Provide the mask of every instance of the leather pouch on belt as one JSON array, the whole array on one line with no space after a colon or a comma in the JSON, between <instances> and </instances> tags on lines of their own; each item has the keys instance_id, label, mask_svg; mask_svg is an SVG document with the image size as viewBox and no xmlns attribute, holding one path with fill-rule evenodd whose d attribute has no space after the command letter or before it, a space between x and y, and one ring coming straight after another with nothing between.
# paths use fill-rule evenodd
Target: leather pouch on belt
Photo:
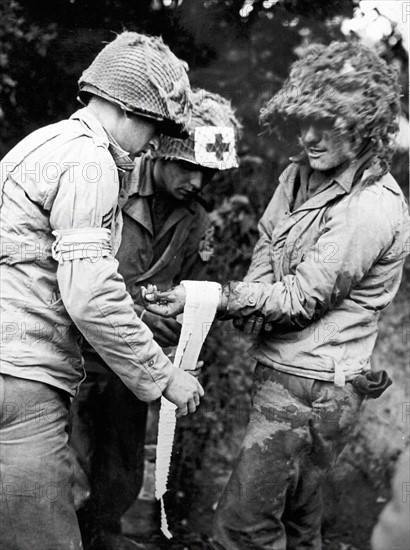
<instances>
[{"instance_id":1,"label":"leather pouch on belt","mask_svg":"<svg viewBox=\"0 0 410 550\"><path fill-rule=\"evenodd\" d=\"M352 384L359 393L369 398L378 398L392 383L392 381L385 370L378 371L370 371L365 373L358 376L352 380Z\"/></svg>"}]
</instances>

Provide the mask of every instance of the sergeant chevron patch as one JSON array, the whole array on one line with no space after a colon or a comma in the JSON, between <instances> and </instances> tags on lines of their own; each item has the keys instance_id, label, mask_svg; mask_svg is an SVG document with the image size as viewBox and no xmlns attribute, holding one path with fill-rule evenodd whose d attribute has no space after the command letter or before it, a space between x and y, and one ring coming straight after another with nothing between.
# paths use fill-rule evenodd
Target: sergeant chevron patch
<instances>
[{"instance_id":1,"label":"sergeant chevron patch","mask_svg":"<svg viewBox=\"0 0 410 550\"><path fill-rule=\"evenodd\" d=\"M113 218L114 210L112 207L111 210L102 217L102 227L104 228L108 228L112 225L111 224Z\"/></svg>"}]
</instances>

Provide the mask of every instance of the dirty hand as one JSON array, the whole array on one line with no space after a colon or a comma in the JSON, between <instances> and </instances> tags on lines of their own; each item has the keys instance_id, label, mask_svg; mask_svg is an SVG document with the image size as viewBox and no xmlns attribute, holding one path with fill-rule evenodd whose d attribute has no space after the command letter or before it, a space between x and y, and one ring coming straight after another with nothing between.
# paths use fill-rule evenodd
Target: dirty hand
<instances>
[{"instance_id":1,"label":"dirty hand","mask_svg":"<svg viewBox=\"0 0 410 550\"><path fill-rule=\"evenodd\" d=\"M145 307L149 312L166 317L174 317L183 312L186 298L186 292L183 285L179 285L169 290L161 292L156 290L155 286L149 284L147 288L141 286L142 297L144 301Z\"/></svg>"},{"instance_id":2,"label":"dirty hand","mask_svg":"<svg viewBox=\"0 0 410 550\"><path fill-rule=\"evenodd\" d=\"M264 318L261 314L252 314L251 315L234 319L233 322L234 327L242 332L247 335L253 335L257 336L263 328L263 324Z\"/></svg>"},{"instance_id":3,"label":"dirty hand","mask_svg":"<svg viewBox=\"0 0 410 550\"><path fill-rule=\"evenodd\" d=\"M167 319L146 310L142 315L141 319L150 329L153 332L155 341L162 347L176 346L178 343L181 331L181 324L174 319Z\"/></svg>"},{"instance_id":4,"label":"dirty hand","mask_svg":"<svg viewBox=\"0 0 410 550\"><path fill-rule=\"evenodd\" d=\"M194 412L199 405L200 401L200 397L204 396L204 391L201 385L194 376L178 368L174 368L173 374L168 384L163 393L164 397L173 403L178 407L176 414L177 418Z\"/></svg>"},{"instance_id":5,"label":"dirty hand","mask_svg":"<svg viewBox=\"0 0 410 550\"><path fill-rule=\"evenodd\" d=\"M261 313L256 313L248 316L234 319L233 322L234 327L241 331L246 335L257 336L261 331L266 332L271 332L273 327L271 323L264 321L264 317Z\"/></svg>"}]
</instances>

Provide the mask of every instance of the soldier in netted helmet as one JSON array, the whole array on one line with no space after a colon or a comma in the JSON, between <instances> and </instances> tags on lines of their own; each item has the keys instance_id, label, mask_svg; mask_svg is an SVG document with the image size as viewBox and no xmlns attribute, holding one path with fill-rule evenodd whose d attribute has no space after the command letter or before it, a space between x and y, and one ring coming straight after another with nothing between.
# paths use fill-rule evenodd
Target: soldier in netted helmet
<instances>
[{"instance_id":1,"label":"soldier in netted helmet","mask_svg":"<svg viewBox=\"0 0 410 550\"><path fill-rule=\"evenodd\" d=\"M405 257L408 252L409 226L408 208L401 189L389 172L398 122L400 92L396 71L374 52L359 43L334 42L328 46L315 45L291 67L290 77L261 113L261 122L274 131L293 133L293 140L300 143L300 152L279 178L279 185L259 224L260 238L255 248L251 265L244 282L231 282L223 288L219 310L224 319L235 318L246 332L260 333L249 353L256 361L250 418L238 460L216 511L214 539L217 550L321 549L321 490L324 478L351 436L359 417L363 397L378 397L391 383L385 371L371 371L370 360L378 332L379 315L391 302L399 287ZM182 285L167 293L155 292L147 297L158 303L146 306L151 312L175 315L182 309L186 293Z\"/></svg>"},{"instance_id":2,"label":"soldier in netted helmet","mask_svg":"<svg viewBox=\"0 0 410 550\"><path fill-rule=\"evenodd\" d=\"M111 104L118 106L122 112L137 115L155 123L156 129L163 134L178 137L186 137L190 116L191 98L186 63L176 58L160 38L143 35L133 32L123 32L111 43L105 47L79 79L79 97L86 104L89 97L96 97L105 99Z\"/></svg>"},{"instance_id":3,"label":"soldier in netted helmet","mask_svg":"<svg viewBox=\"0 0 410 550\"><path fill-rule=\"evenodd\" d=\"M2 402L14 405L2 410L0 433L2 445L0 466L2 486L0 536L3 550L82 548L72 493L72 472L67 441L70 402L77 392L84 373L80 343L82 334L132 392L144 401L154 400L163 394L178 406L179 415L195 411L203 391L195 378L175 368L152 337L152 333L137 315L114 259L121 235L121 217L118 201L124 190L124 179L135 167L133 157L160 132L183 136L188 127L191 108L191 94L185 64L175 57L160 39L125 32L104 48L80 79L80 98L87 105L66 120L37 130L15 146L1 162L2 290L1 386Z\"/></svg>"},{"instance_id":4,"label":"soldier in netted helmet","mask_svg":"<svg viewBox=\"0 0 410 550\"><path fill-rule=\"evenodd\" d=\"M184 279L202 280L213 253L213 229L199 194L216 172L238 167L236 145L241 127L229 102L217 94L199 89L194 91L192 115L187 140L161 135L159 149L147 153L136 159L136 167L127 179L128 200L123 207L124 226L121 245L118 252L119 270L132 297L135 310L152 331L157 342L169 351L178 342L181 326L175 319L167 319L144 310L140 287L152 281L160 289L164 290ZM144 447L147 412L147 405L133 395L120 379L106 369L103 357L89 350L85 353L87 379L82 385L74 407L74 418L71 443L75 451L78 485L87 494L87 486L80 482L88 478L90 497L79 511L80 524L84 531L84 537L90 548L116 548L127 542L120 535L120 518L136 498L141 487L144 469ZM153 492L144 486L144 501L139 500L139 536L149 538L158 528ZM149 439L155 441L155 433L149 433ZM81 477L81 469L86 475Z\"/></svg>"}]
</instances>

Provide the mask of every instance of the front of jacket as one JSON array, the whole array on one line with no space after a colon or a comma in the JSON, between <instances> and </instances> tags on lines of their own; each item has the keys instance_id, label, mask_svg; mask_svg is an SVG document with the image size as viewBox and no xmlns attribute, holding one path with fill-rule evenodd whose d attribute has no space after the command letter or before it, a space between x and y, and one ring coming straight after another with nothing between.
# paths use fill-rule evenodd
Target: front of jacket
<instances>
[{"instance_id":1,"label":"front of jacket","mask_svg":"<svg viewBox=\"0 0 410 550\"><path fill-rule=\"evenodd\" d=\"M62 389L74 396L84 374L82 357L80 352L81 334L85 337L131 390L143 400L150 400L158 397L169 382L173 367L152 338L152 333L137 317L114 258L115 246L119 243L121 226L117 208L119 188L118 167L111 152L112 144L98 119L88 109L82 109L67 120L40 129L23 140L1 161L1 206L0 217L2 237L1 263L1 373L43 382Z\"/></svg>"},{"instance_id":2,"label":"front of jacket","mask_svg":"<svg viewBox=\"0 0 410 550\"><path fill-rule=\"evenodd\" d=\"M339 386L370 367L370 357L377 337L379 313L389 305L399 287L404 259L409 248L409 216L406 202L398 185L389 173L374 183L366 184L366 178L373 173L374 167L364 171L357 180L361 162L357 161L335 178L322 185L314 195L294 209L298 183L308 177L309 167L301 162L292 163L280 177L280 183L260 222L260 238L255 248L251 265L244 282L230 284L225 291L228 296L228 314L243 316L259 312L272 324L272 331L263 333L251 350L251 355L262 363L284 372L321 380L333 381Z\"/></svg>"}]
</instances>

